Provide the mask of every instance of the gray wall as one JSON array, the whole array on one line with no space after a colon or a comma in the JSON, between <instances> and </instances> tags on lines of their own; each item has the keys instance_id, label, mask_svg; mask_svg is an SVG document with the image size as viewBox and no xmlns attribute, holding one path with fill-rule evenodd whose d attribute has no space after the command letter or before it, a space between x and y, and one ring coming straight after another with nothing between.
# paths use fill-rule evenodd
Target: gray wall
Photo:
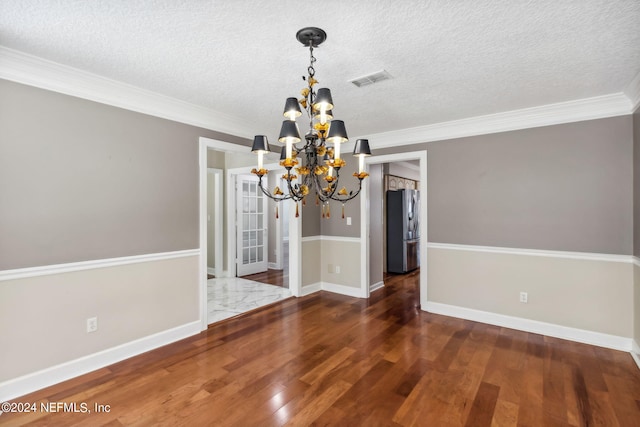
<instances>
[{"instance_id":1,"label":"gray wall","mask_svg":"<svg viewBox=\"0 0 640 427\"><path fill-rule=\"evenodd\" d=\"M342 219L342 203L335 201L330 201L330 209L331 217L323 219L321 215L322 211L320 206L315 206L315 196L308 197L307 204L302 210L303 214L302 235L303 237L320 235L350 237L360 237L360 204L358 196L345 204L345 219ZM347 165L341 170L338 190L345 186L348 192L358 190L358 180L351 175L358 170L358 159L350 154L345 153L342 157L346 161ZM352 225L346 226L346 217L352 217Z\"/></svg>"},{"instance_id":2,"label":"gray wall","mask_svg":"<svg viewBox=\"0 0 640 427\"><path fill-rule=\"evenodd\" d=\"M299 205L299 211L302 218L302 237L316 236L321 234L321 221L326 221L321 216L321 205L316 206L315 199L315 195L310 194L311 197L309 197L305 206Z\"/></svg>"},{"instance_id":3,"label":"gray wall","mask_svg":"<svg viewBox=\"0 0 640 427\"><path fill-rule=\"evenodd\" d=\"M637 110L633 116L633 185L634 190L633 201L634 206L633 213L634 222L633 226L634 244L634 255L640 258L640 110ZM640 343L640 266L634 264L634 339L636 343Z\"/></svg>"},{"instance_id":4,"label":"gray wall","mask_svg":"<svg viewBox=\"0 0 640 427\"><path fill-rule=\"evenodd\" d=\"M342 219L342 203L335 201L330 201L331 217L321 221L321 234L327 236L360 237L360 202L359 196L345 203L345 219ZM342 156L346 162L346 166L341 169L338 190L345 186L348 191L356 191L358 188L358 179L351 175L358 170L358 158L346 153ZM352 225L347 225L346 217L352 217Z\"/></svg>"},{"instance_id":5,"label":"gray wall","mask_svg":"<svg viewBox=\"0 0 640 427\"><path fill-rule=\"evenodd\" d=\"M207 212L209 220L207 234L207 266L212 269L215 265L215 243L216 239L221 239L223 248L223 265L226 265L226 240L224 235L226 232L224 213L224 209L220 212L215 212L214 207L215 187L215 183L213 174L208 174L207 185ZM207 167L215 169L225 170L225 157L224 153L215 150L207 149ZM215 236L215 216L220 214L223 221L223 236ZM225 190L224 179L224 172L221 177L222 181L222 193L220 196L224 205L224 194Z\"/></svg>"},{"instance_id":6,"label":"gray wall","mask_svg":"<svg viewBox=\"0 0 640 427\"><path fill-rule=\"evenodd\" d=\"M407 162L401 162L397 163L385 164L384 173L418 181L420 181L420 174L419 170L407 168L406 166Z\"/></svg>"},{"instance_id":7,"label":"gray wall","mask_svg":"<svg viewBox=\"0 0 640 427\"><path fill-rule=\"evenodd\" d=\"M0 79L0 270L198 248L198 138L202 136L247 145L248 141L215 132L7 81Z\"/></svg>"},{"instance_id":8,"label":"gray wall","mask_svg":"<svg viewBox=\"0 0 640 427\"><path fill-rule=\"evenodd\" d=\"M277 225L277 221L281 221L281 225L283 212L279 212L280 219L275 219L275 213L276 203L271 199L267 199L267 206L268 236L268 254L267 258L269 263L275 263L277 259L276 254L278 243L276 238L277 234L276 229ZM279 174L269 173L267 176L268 189L273 190L277 184ZM278 210L282 210L283 202L277 204Z\"/></svg>"},{"instance_id":9,"label":"gray wall","mask_svg":"<svg viewBox=\"0 0 640 427\"><path fill-rule=\"evenodd\" d=\"M386 264L384 236L385 220L384 222L383 201L384 197L383 188L383 164L374 164L369 166L370 179L369 186L369 193L370 225L369 234L370 238L369 243L369 284L372 285L383 281L383 271L386 271Z\"/></svg>"},{"instance_id":10,"label":"gray wall","mask_svg":"<svg viewBox=\"0 0 640 427\"><path fill-rule=\"evenodd\" d=\"M633 116L633 139L634 143L633 150L633 168L634 208L633 212L634 224L634 254L636 257L640 257L640 110L637 110Z\"/></svg>"},{"instance_id":11,"label":"gray wall","mask_svg":"<svg viewBox=\"0 0 640 427\"><path fill-rule=\"evenodd\" d=\"M207 178L207 217L208 215L207 224L207 268L215 268L215 243L216 237L220 238L221 236L215 236L215 218L216 214L215 205L215 175L211 173L208 173Z\"/></svg>"},{"instance_id":12,"label":"gray wall","mask_svg":"<svg viewBox=\"0 0 640 427\"><path fill-rule=\"evenodd\" d=\"M207 152L207 167L212 168L224 170L226 169L225 160L225 156L224 152L216 151L218 150L208 149Z\"/></svg>"},{"instance_id":13,"label":"gray wall","mask_svg":"<svg viewBox=\"0 0 640 427\"><path fill-rule=\"evenodd\" d=\"M428 149L428 237L431 242L536 249L618 254L629 255L633 253L633 166L632 159L633 143L632 116L610 118L486 135L379 150L374 154L383 154Z\"/></svg>"}]
</instances>

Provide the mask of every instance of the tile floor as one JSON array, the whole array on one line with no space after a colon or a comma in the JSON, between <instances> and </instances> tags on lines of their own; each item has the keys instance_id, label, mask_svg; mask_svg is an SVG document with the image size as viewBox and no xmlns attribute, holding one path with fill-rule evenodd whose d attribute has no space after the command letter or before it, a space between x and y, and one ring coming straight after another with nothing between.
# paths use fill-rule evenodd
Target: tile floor
<instances>
[{"instance_id":1,"label":"tile floor","mask_svg":"<svg viewBox=\"0 0 640 427\"><path fill-rule=\"evenodd\" d=\"M291 292L286 288L261 283L241 278L213 278L207 280L208 296L208 322L211 323L226 319L237 315L287 298L291 296Z\"/></svg>"}]
</instances>

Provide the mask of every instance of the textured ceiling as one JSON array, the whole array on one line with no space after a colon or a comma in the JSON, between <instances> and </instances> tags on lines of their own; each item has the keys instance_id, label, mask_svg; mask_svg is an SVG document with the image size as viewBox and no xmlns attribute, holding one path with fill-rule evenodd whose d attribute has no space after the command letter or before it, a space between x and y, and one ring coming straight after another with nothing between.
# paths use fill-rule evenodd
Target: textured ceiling
<instances>
[{"instance_id":1,"label":"textured ceiling","mask_svg":"<svg viewBox=\"0 0 640 427\"><path fill-rule=\"evenodd\" d=\"M317 76L321 87L332 88L335 117L345 120L350 136L360 136L536 106L622 92L640 70L640 0L621 0L383 1L324 1L311 8L308 2L296 0L208 0L113 0L109 1L67 0L3 0L0 4L0 45L243 118L252 128L249 133L263 133L276 140L285 98L298 95L309 59L308 51L294 37L299 28L316 25L326 31L329 39L315 51ZM394 79L357 89L349 80L384 69L392 75Z\"/></svg>"}]
</instances>

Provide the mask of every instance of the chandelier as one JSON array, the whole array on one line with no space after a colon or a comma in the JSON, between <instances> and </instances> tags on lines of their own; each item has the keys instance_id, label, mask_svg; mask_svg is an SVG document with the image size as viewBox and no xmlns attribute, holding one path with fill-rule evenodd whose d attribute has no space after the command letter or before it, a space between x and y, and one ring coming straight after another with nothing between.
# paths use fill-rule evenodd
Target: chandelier
<instances>
[{"instance_id":1,"label":"chandelier","mask_svg":"<svg viewBox=\"0 0 640 427\"><path fill-rule=\"evenodd\" d=\"M358 139L355 144L353 155L359 158L359 170L352 175L358 179L358 188L354 191L347 191L346 186L339 189L340 170L347 164L341 157L341 144L347 142L348 138L344 121L333 119L333 102L330 89L324 88L315 89L315 85L319 83L316 79L314 65L316 61L312 51L328 38L325 32L321 28L309 27L297 31L296 39L309 48L310 54L310 63L307 69L308 75L301 78L308 84L301 92L302 98L287 98L283 114L286 119L282 123L278 141L286 145L281 148L280 163L287 171L281 177L287 182L284 190L277 186L270 192L262 182L268 172L263 166L263 155L271 151L266 135L255 135L251 151L258 154L258 167L251 170L259 179L259 187L265 195L277 202L290 199L296 203L295 217L299 216L298 201L305 205L307 195L315 193L316 205L322 204L322 218L330 218L329 200L342 201L342 218L344 218L344 203L354 198L360 193L363 180L369 175L364 170L364 157L371 155L368 139ZM309 130L304 137L304 146L295 146L302 141L296 119L302 115L303 108L309 120ZM276 219L278 214L276 203Z\"/></svg>"}]
</instances>

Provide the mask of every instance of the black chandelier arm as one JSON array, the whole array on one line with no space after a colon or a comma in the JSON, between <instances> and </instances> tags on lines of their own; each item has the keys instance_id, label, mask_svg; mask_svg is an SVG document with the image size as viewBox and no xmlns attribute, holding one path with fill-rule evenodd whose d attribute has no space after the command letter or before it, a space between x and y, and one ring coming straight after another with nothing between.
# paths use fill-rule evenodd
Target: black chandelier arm
<instances>
[{"instance_id":1,"label":"black chandelier arm","mask_svg":"<svg viewBox=\"0 0 640 427\"><path fill-rule=\"evenodd\" d=\"M324 191L321 180L322 179L320 175L315 175L314 173L314 181L316 188L316 192L320 201L323 202L327 202L330 198L330 197L335 191L335 186L331 186L332 190L328 193Z\"/></svg>"},{"instance_id":2,"label":"black chandelier arm","mask_svg":"<svg viewBox=\"0 0 640 427\"><path fill-rule=\"evenodd\" d=\"M300 190L300 186L292 184L293 178L292 180L291 169L289 166L287 169L287 175L286 180L289 193L289 198L297 202L303 199L305 196Z\"/></svg>"},{"instance_id":3,"label":"black chandelier arm","mask_svg":"<svg viewBox=\"0 0 640 427\"><path fill-rule=\"evenodd\" d=\"M324 192L322 186L320 179L317 175L315 180L318 190L319 198L322 202L326 202L330 200L345 202L351 200L357 196L360 192L362 187L362 180L365 178L358 178L359 182L358 190L354 193L350 191L349 195L343 197L335 194L337 190L340 177L340 168L334 168L335 174L336 172L335 180L332 181L331 190L330 192Z\"/></svg>"},{"instance_id":4,"label":"black chandelier arm","mask_svg":"<svg viewBox=\"0 0 640 427\"><path fill-rule=\"evenodd\" d=\"M333 200L338 201L343 203L351 200L358 196L361 191L362 187L362 179L359 178L359 184L358 189L355 193L352 191L348 194L350 195L343 198L336 196L331 195L330 199Z\"/></svg>"},{"instance_id":5,"label":"black chandelier arm","mask_svg":"<svg viewBox=\"0 0 640 427\"><path fill-rule=\"evenodd\" d=\"M348 195L340 198L340 195L335 195L335 192L338 186L340 175L340 168L333 168L336 172L336 176L335 185L333 186L333 190L329 196L328 194L329 199L341 202L346 202L355 198L361 191L363 178L358 177L358 188L356 192L350 191Z\"/></svg>"},{"instance_id":6,"label":"black chandelier arm","mask_svg":"<svg viewBox=\"0 0 640 427\"><path fill-rule=\"evenodd\" d=\"M285 200L292 199L291 193L287 195L283 195L279 197L268 192L263 185L262 180L263 176L259 175L259 181L258 186L263 193L265 195L276 202L279 202Z\"/></svg>"}]
</instances>

